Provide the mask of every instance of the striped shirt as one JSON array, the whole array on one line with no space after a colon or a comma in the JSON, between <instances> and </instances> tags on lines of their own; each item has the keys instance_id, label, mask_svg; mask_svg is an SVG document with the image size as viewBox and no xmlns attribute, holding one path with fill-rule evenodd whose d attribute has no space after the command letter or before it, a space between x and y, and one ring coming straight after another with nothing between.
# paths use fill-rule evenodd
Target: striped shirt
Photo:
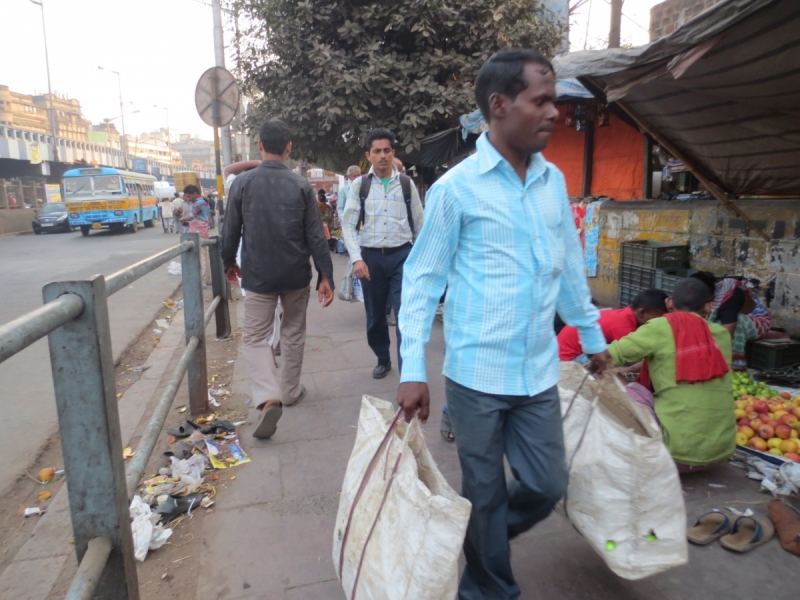
<instances>
[{"instance_id":1,"label":"striped shirt","mask_svg":"<svg viewBox=\"0 0 800 600\"><path fill-rule=\"evenodd\" d=\"M413 236L408 220L408 215L397 169L393 167L392 177L386 190L381 180L371 167L369 173L373 174L371 187L365 203L365 221L359 237L356 229L361 208L360 193L362 177L357 178L350 186L345 208L340 217L343 236L349 254L353 262L361 260L361 247L376 248L395 248L415 240L423 225L424 215L421 201L415 186L411 185L411 205L414 228Z\"/></svg>"},{"instance_id":2,"label":"striped shirt","mask_svg":"<svg viewBox=\"0 0 800 600\"><path fill-rule=\"evenodd\" d=\"M445 377L473 390L496 395L535 395L555 385L559 377L557 345L553 326L556 309L567 324L577 326L583 347L588 354L604 351L606 344L598 322L599 312L592 304L584 270L583 252L570 210L563 174L539 154L531 156L524 185L509 163L494 149L485 132L477 141L477 152L449 171L430 188L426 198L426 223L404 266L402 297L399 325L402 336L402 382L426 382L425 349L439 298L447 286L444 315L444 328L447 351L443 370Z\"/></svg>"}]
</instances>

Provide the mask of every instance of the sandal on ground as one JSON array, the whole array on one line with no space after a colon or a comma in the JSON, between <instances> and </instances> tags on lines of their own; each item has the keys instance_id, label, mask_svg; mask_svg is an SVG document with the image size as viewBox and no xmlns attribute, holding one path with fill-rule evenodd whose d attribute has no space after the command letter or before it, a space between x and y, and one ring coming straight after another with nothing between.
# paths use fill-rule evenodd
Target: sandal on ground
<instances>
[{"instance_id":1,"label":"sandal on ground","mask_svg":"<svg viewBox=\"0 0 800 600\"><path fill-rule=\"evenodd\" d=\"M770 520L754 516L740 516L734 523L731 533L720 538L720 544L727 549L738 552L746 552L769 541L774 536L774 528Z\"/></svg>"},{"instance_id":2,"label":"sandal on ground","mask_svg":"<svg viewBox=\"0 0 800 600\"><path fill-rule=\"evenodd\" d=\"M719 538L731 532L732 524L729 518L724 514L718 511L711 511L700 516L694 526L687 528L687 539L691 542L698 545L707 545Z\"/></svg>"},{"instance_id":3,"label":"sandal on ground","mask_svg":"<svg viewBox=\"0 0 800 600\"><path fill-rule=\"evenodd\" d=\"M200 427L191 421L187 420L183 424L176 428L166 431L167 434L176 438L185 438L189 436L196 430Z\"/></svg>"},{"instance_id":4,"label":"sandal on ground","mask_svg":"<svg viewBox=\"0 0 800 600\"><path fill-rule=\"evenodd\" d=\"M253 432L253 437L260 439L268 439L277 431L277 424L282 414L282 402L277 400L273 400L265 403L260 411L259 419Z\"/></svg>"},{"instance_id":5,"label":"sandal on ground","mask_svg":"<svg viewBox=\"0 0 800 600\"><path fill-rule=\"evenodd\" d=\"M445 408L443 411L441 424L440 427L440 432L444 440L451 443L455 441L455 436L451 422L449 416L447 409Z\"/></svg>"}]
</instances>

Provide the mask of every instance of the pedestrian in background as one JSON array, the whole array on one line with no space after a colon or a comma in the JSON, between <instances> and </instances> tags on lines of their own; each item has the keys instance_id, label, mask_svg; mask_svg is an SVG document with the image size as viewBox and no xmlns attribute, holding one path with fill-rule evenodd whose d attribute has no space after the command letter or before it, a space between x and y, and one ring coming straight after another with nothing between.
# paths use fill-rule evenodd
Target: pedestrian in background
<instances>
[{"instance_id":1,"label":"pedestrian in background","mask_svg":"<svg viewBox=\"0 0 800 600\"><path fill-rule=\"evenodd\" d=\"M361 175L361 170L359 166L355 165L352 165L347 168L345 182L343 186L339 191L338 195L337 210L341 219L344 213L347 199L352 182L359 178Z\"/></svg>"},{"instance_id":2,"label":"pedestrian in background","mask_svg":"<svg viewBox=\"0 0 800 600\"><path fill-rule=\"evenodd\" d=\"M217 202L215 193L209 194L208 202L210 211L209 216L209 229L214 229L216 226L215 219Z\"/></svg>"},{"instance_id":3,"label":"pedestrian in background","mask_svg":"<svg viewBox=\"0 0 800 600\"><path fill-rule=\"evenodd\" d=\"M269 438L275 433L283 407L295 404L305 397L307 390L300 382L306 334L306 315L312 276L310 261L312 257L318 274L318 299L326 308L333 300L333 267L314 193L307 180L290 170L284 163L292 148L290 129L281 120L271 120L262 124L259 134L259 147L264 161L258 166L238 175L232 183L227 208L227 223L223 233L222 254L228 281L235 284L241 276L242 289L246 290L243 335L244 350L252 382L253 405L260 412L253 436L259 438ZM270 345L274 324L276 305L280 299L283 307L282 338L283 367L279 376ZM237 264L236 256L242 240L241 267Z\"/></svg>"},{"instance_id":4,"label":"pedestrian in background","mask_svg":"<svg viewBox=\"0 0 800 600\"><path fill-rule=\"evenodd\" d=\"M201 239L209 239L209 227L210 209L199 188L194 185L189 185L184 188L184 200L188 203L184 210L182 222L188 229L188 233L198 233ZM210 267L208 251L208 247L201 247L200 255L202 278L204 284L210 284Z\"/></svg>"},{"instance_id":5,"label":"pedestrian in background","mask_svg":"<svg viewBox=\"0 0 800 600\"><path fill-rule=\"evenodd\" d=\"M550 62L533 49L504 49L492 56L479 71L475 87L476 101L490 130L478 139L475 153L457 165L431 187L427 195L426 221L404 271L403 307L398 316L404 363L397 400L408 421L417 414L424 423L429 415L429 392L426 381L425 351L439 300L446 288L444 319L446 398L456 437L462 476L462 494L473 504L464 544L466 563L459 589L459 600L518 599L521 593L511 569L509 540L530 529L548 515L566 490L568 478L558 393L559 363L553 326L555 311L577 329L593 371L602 371L611 363L595 307L591 304L580 241L573 221L563 174L542 156L557 118L555 78ZM504 458L508 460L512 478L506 482Z\"/></svg>"},{"instance_id":6,"label":"pedestrian in background","mask_svg":"<svg viewBox=\"0 0 800 600\"><path fill-rule=\"evenodd\" d=\"M159 205L161 220L164 233L172 233L173 215L173 203L170 198L162 198Z\"/></svg>"},{"instance_id":7,"label":"pedestrian in background","mask_svg":"<svg viewBox=\"0 0 800 600\"><path fill-rule=\"evenodd\" d=\"M373 378L383 379L391 369L390 340L386 311L389 300L396 314L400 313L403 266L419 230L423 224L423 208L416 188L408 177L400 173L393 164L396 140L392 132L384 128L372 129L366 137L366 156L372 165L368 174L352 182L342 220L342 233L353 264L354 273L362 284L367 321L367 341L379 361L373 372ZM401 337L397 330L398 363L402 372L402 358L399 352Z\"/></svg>"},{"instance_id":8,"label":"pedestrian in background","mask_svg":"<svg viewBox=\"0 0 800 600\"><path fill-rule=\"evenodd\" d=\"M182 215L183 217L184 203L178 191L174 195L172 217L173 215L173 229L176 234L180 234L183 233L184 227L181 221Z\"/></svg>"}]
</instances>

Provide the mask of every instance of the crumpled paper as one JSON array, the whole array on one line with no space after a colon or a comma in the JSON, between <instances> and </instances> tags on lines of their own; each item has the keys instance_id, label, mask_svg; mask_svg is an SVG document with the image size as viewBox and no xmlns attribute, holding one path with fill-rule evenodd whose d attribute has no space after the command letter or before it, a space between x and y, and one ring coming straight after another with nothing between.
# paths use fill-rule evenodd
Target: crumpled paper
<instances>
[{"instance_id":1,"label":"crumpled paper","mask_svg":"<svg viewBox=\"0 0 800 600\"><path fill-rule=\"evenodd\" d=\"M158 514L153 514L150 506L137 495L133 499L130 506L130 512L132 520L132 532L134 547L134 555L137 561L143 562L149 550L156 550L164 545L173 532L170 528L165 528L157 523L160 517Z\"/></svg>"},{"instance_id":2,"label":"crumpled paper","mask_svg":"<svg viewBox=\"0 0 800 600\"><path fill-rule=\"evenodd\" d=\"M786 462L779 466L738 450L732 461L737 466L741 466L742 462L750 468L747 474L747 478L760 481L763 488L770 492L773 496L797 494L800 490L800 463Z\"/></svg>"}]
</instances>

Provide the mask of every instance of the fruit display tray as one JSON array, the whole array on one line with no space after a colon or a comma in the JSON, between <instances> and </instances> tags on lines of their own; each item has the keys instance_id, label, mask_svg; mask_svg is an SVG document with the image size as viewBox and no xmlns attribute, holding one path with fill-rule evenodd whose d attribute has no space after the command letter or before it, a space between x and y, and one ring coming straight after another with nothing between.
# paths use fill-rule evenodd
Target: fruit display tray
<instances>
[{"instance_id":1,"label":"fruit display tray","mask_svg":"<svg viewBox=\"0 0 800 600\"><path fill-rule=\"evenodd\" d=\"M751 455L770 463L780 466L789 461L779 456L759 451L755 449L751 448L745 446L737 445L737 449L741 450Z\"/></svg>"}]
</instances>

